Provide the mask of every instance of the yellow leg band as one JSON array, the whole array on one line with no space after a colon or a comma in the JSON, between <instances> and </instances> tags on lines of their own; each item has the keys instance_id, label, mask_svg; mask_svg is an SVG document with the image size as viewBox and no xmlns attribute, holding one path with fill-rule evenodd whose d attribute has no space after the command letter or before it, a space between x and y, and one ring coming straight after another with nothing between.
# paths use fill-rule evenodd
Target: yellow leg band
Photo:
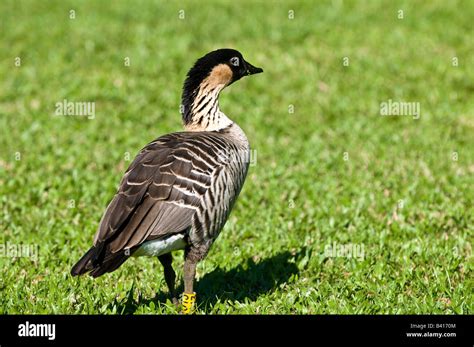
<instances>
[{"instance_id":1,"label":"yellow leg band","mask_svg":"<svg viewBox=\"0 0 474 347\"><path fill-rule=\"evenodd\" d=\"M182 302L183 308L183 314L189 314L193 312L194 306L196 299L196 293L190 293L192 294L187 293L183 293L183 298Z\"/></svg>"}]
</instances>

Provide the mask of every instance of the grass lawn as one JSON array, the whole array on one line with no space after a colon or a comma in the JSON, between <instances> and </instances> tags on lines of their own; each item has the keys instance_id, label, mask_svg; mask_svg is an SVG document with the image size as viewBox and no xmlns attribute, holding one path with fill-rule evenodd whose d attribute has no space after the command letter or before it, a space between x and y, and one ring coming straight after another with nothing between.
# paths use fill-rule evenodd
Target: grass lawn
<instances>
[{"instance_id":1,"label":"grass lawn","mask_svg":"<svg viewBox=\"0 0 474 347\"><path fill-rule=\"evenodd\" d=\"M162 268L156 258L129 259L119 270L95 280L89 277L71 278L69 269L91 245L97 225L127 166L141 147L160 135L182 130L179 109L181 89L186 73L196 59L214 48L236 47L252 63L265 69L263 74L241 80L221 93L221 109L245 130L253 148L255 161L232 215L205 261L199 263L197 279L198 313L265 314L356 314L473 313L472 248L474 217L474 37L472 33L474 1L383 1L203 2L95 1L30 1L8 0L0 2L0 246L0 313L67 313L148 314L177 312L168 299ZM55 104L64 100L95 103L95 117L55 116ZM411 102L421 109L419 115L382 115L381 104ZM38 252L37 257L16 257L6 251L20 248ZM177 251L174 264L181 280L183 258Z\"/></svg>"}]
</instances>

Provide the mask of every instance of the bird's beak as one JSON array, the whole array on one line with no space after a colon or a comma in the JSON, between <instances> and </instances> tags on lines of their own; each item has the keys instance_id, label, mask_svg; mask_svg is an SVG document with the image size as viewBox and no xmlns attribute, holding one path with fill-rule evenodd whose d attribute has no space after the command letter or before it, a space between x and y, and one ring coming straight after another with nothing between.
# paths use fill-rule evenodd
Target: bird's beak
<instances>
[{"instance_id":1,"label":"bird's beak","mask_svg":"<svg viewBox=\"0 0 474 347\"><path fill-rule=\"evenodd\" d=\"M263 71L263 69L258 67L256 67L251 64L247 62L246 63L246 75L251 75L264 72Z\"/></svg>"}]
</instances>

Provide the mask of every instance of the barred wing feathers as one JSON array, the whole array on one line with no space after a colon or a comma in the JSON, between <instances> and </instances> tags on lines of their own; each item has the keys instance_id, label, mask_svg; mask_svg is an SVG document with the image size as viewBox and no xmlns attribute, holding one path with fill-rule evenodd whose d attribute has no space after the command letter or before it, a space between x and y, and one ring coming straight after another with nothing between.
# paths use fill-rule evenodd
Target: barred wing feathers
<instances>
[{"instance_id":1,"label":"barred wing feathers","mask_svg":"<svg viewBox=\"0 0 474 347\"><path fill-rule=\"evenodd\" d=\"M132 251L145 241L185 231L192 225L193 217L201 204L204 195L211 185L212 179L220 173L222 164L218 159L218 149L211 143L218 143L224 147L223 140L209 133L183 132L162 136L148 145L139 153L126 172L120 184L118 191L103 216L94 239L94 247L73 267L72 274L76 275L91 271L92 276L99 276L103 273L113 271L125 261L124 251L128 249Z\"/></svg>"}]
</instances>

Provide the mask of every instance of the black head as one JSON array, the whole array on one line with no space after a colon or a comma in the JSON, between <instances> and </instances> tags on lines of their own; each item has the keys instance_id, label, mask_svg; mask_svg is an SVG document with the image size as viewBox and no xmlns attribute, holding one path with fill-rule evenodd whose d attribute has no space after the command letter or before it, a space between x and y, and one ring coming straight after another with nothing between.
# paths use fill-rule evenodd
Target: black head
<instances>
[{"instance_id":1,"label":"black head","mask_svg":"<svg viewBox=\"0 0 474 347\"><path fill-rule=\"evenodd\" d=\"M229 85L243 77L246 76L263 72L263 69L254 66L245 60L239 51L232 49L219 49L209 53L197 60L193 67L188 74L188 78L192 78L197 80L201 79L201 81L208 76L214 68L221 65L225 65L229 67L232 72L231 80L225 85Z\"/></svg>"},{"instance_id":2,"label":"black head","mask_svg":"<svg viewBox=\"0 0 474 347\"><path fill-rule=\"evenodd\" d=\"M191 111L194 100L201 87L205 86L210 89L222 89L245 76L263 72L263 69L254 66L246 61L243 57L241 53L233 49L218 49L207 54L196 61L193 67L189 71L183 89L182 103L183 107L183 117L186 124L192 118Z\"/></svg>"}]
</instances>

